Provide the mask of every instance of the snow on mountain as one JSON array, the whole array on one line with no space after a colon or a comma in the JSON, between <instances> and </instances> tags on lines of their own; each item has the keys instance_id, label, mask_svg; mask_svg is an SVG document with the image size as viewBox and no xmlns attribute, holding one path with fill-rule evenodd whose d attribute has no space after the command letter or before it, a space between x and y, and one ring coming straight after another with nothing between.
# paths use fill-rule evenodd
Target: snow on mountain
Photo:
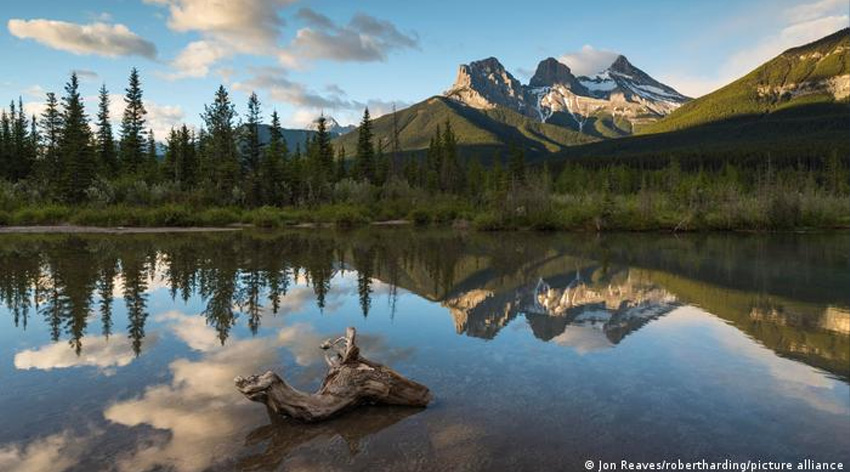
<instances>
[{"instance_id":1,"label":"snow on mountain","mask_svg":"<svg viewBox=\"0 0 850 472\"><path fill-rule=\"evenodd\" d=\"M325 116L326 124L325 122L326 129L331 136L335 137L343 135L356 129L356 126L352 125L344 126L340 125L332 116ZM317 131L319 118L318 117L304 128L311 131Z\"/></svg>"},{"instance_id":2,"label":"snow on mountain","mask_svg":"<svg viewBox=\"0 0 850 472\"><path fill-rule=\"evenodd\" d=\"M585 76L576 77L567 66L552 58L542 60L528 85L524 85L512 76L495 57L460 66L457 81L444 95L474 108L487 109L502 106L543 122L552 122L574 128L580 131L594 133L606 132L614 135L631 134L635 126L651 123L668 114L690 99L668 86L657 81L631 63L621 54L610 66L591 77ZM593 130L585 127L593 123Z\"/></svg>"}]
</instances>

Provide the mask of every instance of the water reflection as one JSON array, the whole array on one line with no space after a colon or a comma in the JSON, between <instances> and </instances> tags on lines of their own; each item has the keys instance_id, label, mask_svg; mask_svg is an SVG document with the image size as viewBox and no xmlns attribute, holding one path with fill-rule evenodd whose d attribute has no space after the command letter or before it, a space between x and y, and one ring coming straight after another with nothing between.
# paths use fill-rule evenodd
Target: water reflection
<instances>
[{"instance_id":1,"label":"water reflection","mask_svg":"<svg viewBox=\"0 0 850 472\"><path fill-rule=\"evenodd\" d=\"M53 342L65 337L80 360L65 360L68 365L104 364L127 365L126 355L98 351L123 351L120 344L108 342L113 330L114 298L122 298L128 315L126 331L133 353L138 356L145 344L149 291L166 287L173 300L199 294L205 303L200 313L223 346L240 315L254 334L268 315L298 311L304 303L314 303L321 310L327 309L334 275L353 270L361 315L368 318L376 284L384 285L392 300L400 287L442 304L451 312L457 333L490 340L521 313L540 340L598 346L615 345L632 332L683 303L698 305L729 321L781 355L801 360L848 379L850 320L847 296L813 284L787 291L787 278L776 278L777 264L762 240L754 253L750 243L736 244L721 236L696 244L693 240L614 244L610 240L572 236L553 238L531 236L485 237L436 232L417 236L399 230L379 233L318 234L237 234L105 236L87 235L3 236L0 248L0 294L16 326L25 330L32 315L44 317ZM793 270L805 278L820 265L843 264L839 236L809 254ZM23 368L34 367L39 358L64 355L55 347L38 352L21 352L15 361ZM760 266L757 276L742 280L736 275L751 272L751 266ZM757 258L743 268L732 262L745 256ZM93 332L89 325L99 318L100 329ZM747 285L759 285L759 291L746 290ZM300 282L308 286L290 292ZM663 249L650 254L647 246ZM778 240L780 251L788 241ZM92 354L83 356L84 345Z\"/></svg>"},{"instance_id":2,"label":"water reflection","mask_svg":"<svg viewBox=\"0 0 850 472\"><path fill-rule=\"evenodd\" d=\"M733 236L687 237L506 234L496 236L435 231L384 230L351 232L229 233L154 235L0 235L0 317L10 328L0 331L0 417L0 470L70 469L177 470L369 469L399 467L411 469L581 468L576 457L608 457L614 449L635 459L669 452L673 444L695 453L749 456L753 450L774 454L788 449L833 457L848 443L834 438L850 432L850 310L847 235L740 238ZM232 377L274 368L301 389L316 388L325 371L319 341L351 324L358 325L365 354L426 382L437 392L438 403L426 410L369 409L311 428L274 421L232 388ZM634 430L651 431L656 439L648 444L631 436Z\"/></svg>"}]
</instances>

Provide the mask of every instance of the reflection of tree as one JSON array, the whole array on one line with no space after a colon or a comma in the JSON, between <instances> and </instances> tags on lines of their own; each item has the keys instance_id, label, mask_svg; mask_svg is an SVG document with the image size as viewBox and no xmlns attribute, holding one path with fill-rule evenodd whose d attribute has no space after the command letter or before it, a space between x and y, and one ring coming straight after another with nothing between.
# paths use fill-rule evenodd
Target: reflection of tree
<instances>
[{"instance_id":1,"label":"reflection of tree","mask_svg":"<svg viewBox=\"0 0 850 472\"><path fill-rule=\"evenodd\" d=\"M277 313L292 284L309 284L322 311L335 276L342 270L355 270L360 308L365 316L373 312L374 280L389 283L391 308L397 286L450 308L459 333L490 338L525 309L517 292L542 278L554 287L565 287L580 268L582 280L595 287L622 285L622 269L646 271L652 280L684 302L697 305L729 321L776 352L847 377L849 335L843 327L849 300L837 286L847 282L845 237L811 236L817 245L800 243L795 236L752 238L701 235L676 238L635 235L624 236L542 235L534 233L468 234L445 231L388 229L344 232L251 232L156 235L0 235L0 298L16 325L25 329L32 312L41 316L52 340L67 339L76 351L82 350L92 311L98 312L104 336L112 336L116 314L112 294L121 280L127 312L128 335L137 354L141 352L147 317L147 282L154 273L168 285L172 297L186 301L198 294L206 305L202 313L224 344L237 321L234 306L245 315L247 327L258 332L266 312ZM535 334L544 339L558 337L566 325L584 316L576 310L557 319L546 315L527 317ZM606 333L614 343L637 326L636 319L611 316ZM792 254L784 258L770 257L776 254ZM788 273L803 274L792 279Z\"/></svg>"},{"instance_id":2,"label":"reflection of tree","mask_svg":"<svg viewBox=\"0 0 850 472\"><path fill-rule=\"evenodd\" d=\"M372 288L371 288L375 258L375 250L373 246L369 245L368 247L354 247L353 254L354 264L357 269L357 279L358 293L361 310L364 317L367 317L371 306L371 300Z\"/></svg>"},{"instance_id":3,"label":"reflection of tree","mask_svg":"<svg viewBox=\"0 0 850 472\"><path fill-rule=\"evenodd\" d=\"M138 356L141 351L142 342L145 335L145 326L148 315L146 311L147 296L145 292L147 288L147 272L145 255L132 251L124 251L122 259L123 296L127 310L128 323L128 335L131 340L134 353Z\"/></svg>"}]
</instances>

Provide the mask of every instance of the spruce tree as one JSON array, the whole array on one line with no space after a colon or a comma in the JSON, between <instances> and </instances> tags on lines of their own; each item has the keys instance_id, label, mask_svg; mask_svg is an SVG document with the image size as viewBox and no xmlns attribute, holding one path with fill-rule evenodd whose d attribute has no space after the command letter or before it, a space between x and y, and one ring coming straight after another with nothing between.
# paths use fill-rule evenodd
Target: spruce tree
<instances>
[{"instance_id":1,"label":"spruce tree","mask_svg":"<svg viewBox=\"0 0 850 472\"><path fill-rule=\"evenodd\" d=\"M46 96L45 109L41 116L39 123L41 130L43 154L40 164L39 175L41 180L48 183L49 187L56 188L59 186L60 174L60 165L58 151L59 141L62 134L63 126L63 119L56 96L53 92L48 92Z\"/></svg>"},{"instance_id":2,"label":"spruce tree","mask_svg":"<svg viewBox=\"0 0 850 472\"><path fill-rule=\"evenodd\" d=\"M159 169L159 163L157 146L155 138L154 132L151 128L147 134L147 142L145 148L145 153L144 172L146 180L150 182L156 181L158 179Z\"/></svg>"},{"instance_id":3,"label":"spruce tree","mask_svg":"<svg viewBox=\"0 0 850 472\"><path fill-rule=\"evenodd\" d=\"M219 203L234 203L233 199L239 172L239 161L234 128L234 122L236 118L235 108L230 100L228 92L222 84L216 91L213 104L205 106L205 111L202 116L208 136L204 151L209 167L211 181L209 190L213 192Z\"/></svg>"},{"instance_id":4,"label":"spruce tree","mask_svg":"<svg viewBox=\"0 0 850 472\"><path fill-rule=\"evenodd\" d=\"M97 123L98 129L96 138L97 142L97 155L99 164L101 167L101 172L108 177L114 177L117 173L118 169L118 165L116 152L109 112L110 100L108 91L104 83L99 91L99 103L97 117Z\"/></svg>"},{"instance_id":5,"label":"spruce tree","mask_svg":"<svg viewBox=\"0 0 850 472\"><path fill-rule=\"evenodd\" d=\"M62 120L64 125L58 144L59 168L61 197L68 203L80 203L84 200L86 191L95 177L96 163L95 155L91 146L92 137L79 88L79 83L76 73L72 73L69 81L66 85L63 100L63 109Z\"/></svg>"},{"instance_id":6,"label":"spruce tree","mask_svg":"<svg viewBox=\"0 0 850 472\"><path fill-rule=\"evenodd\" d=\"M262 191L261 186L260 168L261 148L259 135L260 117L260 102L256 94L252 92L248 101L248 110L246 126L241 151L242 157L241 161L243 174L247 182L246 189L249 204L255 206L260 204Z\"/></svg>"},{"instance_id":7,"label":"spruce tree","mask_svg":"<svg viewBox=\"0 0 850 472\"><path fill-rule=\"evenodd\" d=\"M199 164L194 134L185 123L180 128L179 135L179 143L177 167L176 171L179 177L179 184L183 190L188 190L193 188L197 183L197 178L199 170Z\"/></svg>"},{"instance_id":8,"label":"spruce tree","mask_svg":"<svg viewBox=\"0 0 850 472\"><path fill-rule=\"evenodd\" d=\"M283 171L287 158L288 153L285 138L284 140L283 136L278 113L274 110L271 116L270 137L270 141L263 154L263 160L260 168L262 196L262 203L269 205L278 205L282 204L282 188L286 183Z\"/></svg>"},{"instance_id":9,"label":"spruce tree","mask_svg":"<svg viewBox=\"0 0 850 472\"><path fill-rule=\"evenodd\" d=\"M372 126L368 108L366 108L360 125L359 130L356 158L356 164L357 178L372 182L375 176L375 168L374 155L375 151L373 141Z\"/></svg>"},{"instance_id":10,"label":"spruce tree","mask_svg":"<svg viewBox=\"0 0 850 472\"><path fill-rule=\"evenodd\" d=\"M143 166L145 155L144 131L146 110L142 100L142 90L138 70L134 67L130 73L128 86L126 90L125 100L125 107L120 130L121 139L120 144L120 156L122 171L125 175L134 175L141 171Z\"/></svg>"}]
</instances>

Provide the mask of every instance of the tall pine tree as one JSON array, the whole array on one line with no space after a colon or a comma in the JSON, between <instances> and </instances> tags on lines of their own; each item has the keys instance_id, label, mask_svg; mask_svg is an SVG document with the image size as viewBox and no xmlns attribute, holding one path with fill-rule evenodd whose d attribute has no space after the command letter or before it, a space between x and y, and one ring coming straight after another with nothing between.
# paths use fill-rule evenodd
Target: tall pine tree
<instances>
[{"instance_id":1,"label":"tall pine tree","mask_svg":"<svg viewBox=\"0 0 850 472\"><path fill-rule=\"evenodd\" d=\"M125 108L121 124L120 135L120 157L122 172L126 175L134 175L142 171L145 158L145 152L144 131L146 110L142 100L142 90L138 70L134 67L130 73L128 85L125 97Z\"/></svg>"},{"instance_id":2,"label":"tall pine tree","mask_svg":"<svg viewBox=\"0 0 850 472\"><path fill-rule=\"evenodd\" d=\"M356 172L358 178L366 181L373 182L375 177L375 150L373 140L372 125L368 108L366 108L358 131L358 141L356 155Z\"/></svg>"},{"instance_id":3,"label":"tall pine tree","mask_svg":"<svg viewBox=\"0 0 850 472\"><path fill-rule=\"evenodd\" d=\"M260 117L260 102L256 94L252 92L248 101L248 110L246 126L241 149L242 159L241 161L243 174L247 183L246 187L247 200L250 205L255 206L261 204L262 193L260 171L261 148L259 135Z\"/></svg>"},{"instance_id":4,"label":"tall pine tree","mask_svg":"<svg viewBox=\"0 0 850 472\"><path fill-rule=\"evenodd\" d=\"M234 123L236 116L235 108L230 100L228 92L222 84L216 92L213 104L205 106L205 111L202 115L207 133L206 142L204 148L204 157L209 173L209 187L218 203L235 203L234 198L239 171L239 160L235 136Z\"/></svg>"},{"instance_id":5,"label":"tall pine tree","mask_svg":"<svg viewBox=\"0 0 850 472\"><path fill-rule=\"evenodd\" d=\"M61 197L68 203L79 203L84 200L86 191L95 177L96 165L95 153L91 147L92 134L88 123L79 89L79 82L76 73L72 73L69 81L66 85L63 100L63 109L62 120L64 125L58 145Z\"/></svg>"},{"instance_id":6,"label":"tall pine tree","mask_svg":"<svg viewBox=\"0 0 850 472\"><path fill-rule=\"evenodd\" d=\"M96 137L97 145L97 154L98 162L101 167L101 172L108 177L113 177L117 174L118 168L118 163L109 112L110 100L108 91L104 83L99 91L99 103L97 117L97 125L98 129Z\"/></svg>"}]
</instances>

